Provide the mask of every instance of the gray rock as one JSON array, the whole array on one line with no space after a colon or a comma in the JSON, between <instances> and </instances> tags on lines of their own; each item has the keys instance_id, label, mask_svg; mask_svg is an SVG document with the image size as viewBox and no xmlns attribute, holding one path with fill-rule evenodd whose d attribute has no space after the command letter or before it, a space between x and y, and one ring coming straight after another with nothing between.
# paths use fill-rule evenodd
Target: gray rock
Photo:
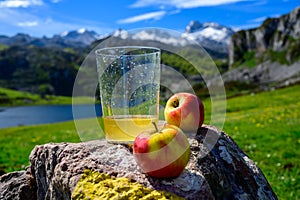
<instances>
[{"instance_id":1,"label":"gray rock","mask_svg":"<svg viewBox=\"0 0 300 200\"><path fill-rule=\"evenodd\" d=\"M230 137L230 136L220 131L213 127L205 126L200 130L192 144L193 155L191 163L195 163L194 169L200 172L204 176L210 187L215 199L278 199L268 183L261 170L256 165L238 146ZM209 148L215 141L216 143L206 156L202 156L194 149ZM211 139L205 139L209 136Z\"/></svg>"},{"instance_id":2,"label":"gray rock","mask_svg":"<svg viewBox=\"0 0 300 200\"><path fill-rule=\"evenodd\" d=\"M300 63L299 61L289 65L284 65L274 62L265 62L260 64L253 68L248 68L240 67L229 71L223 74L222 78L225 84L233 81L237 81L243 83L253 84L257 84L263 89L264 87L268 88L269 84L270 85L278 87L282 87L296 83L300 81ZM212 80L207 83L211 84L215 83L215 80Z\"/></svg>"},{"instance_id":3,"label":"gray rock","mask_svg":"<svg viewBox=\"0 0 300 200\"><path fill-rule=\"evenodd\" d=\"M291 49L299 46L300 26L300 6L291 11L290 13L283 15L278 18L269 18L264 21L260 27L247 30L242 30L237 32L232 35L230 43L228 48L229 50L229 64L231 67L237 63L243 63L245 59L244 53L254 51L256 58L260 57L269 50L278 52L282 52L286 51L286 58L289 62L293 62L292 58L297 55L291 55L291 52L296 51Z\"/></svg>"},{"instance_id":4,"label":"gray rock","mask_svg":"<svg viewBox=\"0 0 300 200\"><path fill-rule=\"evenodd\" d=\"M78 181L86 169L94 170L115 177L125 177L133 181L136 181L148 188L159 190L167 191L187 199L277 199L277 198L260 169L248 157L234 142L228 135L211 126L204 125L199 131L195 138L190 138L192 156L189 163L184 172L178 177L174 179L160 179L152 178L142 173L135 161L130 148L124 145L115 145L106 143L104 140L98 140L81 143L71 143L47 144L35 147L30 156L31 167L25 172L15 172L1 176L0 191L1 197L11 197L7 199L70 199ZM20 198L20 192L26 186L26 193L22 194L22 198ZM29 179L32 187L25 184ZM12 192L8 195L8 187ZM24 186L20 187L21 182Z\"/></svg>"},{"instance_id":5,"label":"gray rock","mask_svg":"<svg viewBox=\"0 0 300 200\"><path fill-rule=\"evenodd\" d=\"M5 174L0 177L0 199L3 200L7 200L11 199L18 200L28 199L35 200L36 198L36 185L35 181L28 170L26 171L13 172L11 173Z\"/></svg>"}]
</instances>

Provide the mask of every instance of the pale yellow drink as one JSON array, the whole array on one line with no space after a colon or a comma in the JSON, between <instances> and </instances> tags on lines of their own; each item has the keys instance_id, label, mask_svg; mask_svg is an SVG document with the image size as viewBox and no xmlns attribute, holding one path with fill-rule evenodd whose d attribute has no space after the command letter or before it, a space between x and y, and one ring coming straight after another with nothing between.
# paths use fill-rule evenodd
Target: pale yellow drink
<instances>
[{"instance_id":1,"label":"pale yellow drink","mask_svg":"<svg viewBox=\"0 0 300 200\"><path fill-rule=\"evenodd\" d=\"M109 47L95 50L96 57L102 112L102 116L104 120L104 131L106 135L106 140L111 143L119 143L132 144L137 135L142 132L148 130L156 130L152 122L158 122L159 108L160 74L160 49L154 47L132 46L121 46L117 47Z\"/></svg>"},{"instance_id":2,"label":"pale yellow drink","mask_svg":"<svg viewBox=\"0 0 300 200\"><path fill-rule=\"evenodd\" d=\"M105 117L103 118L105 135L106 135L106 140L113 143L126 143L131 144L133 143L136 136L143 131L148 130L155 130L155 126L154 128L153 122L158 123L158 119L157 118L153 116L132 115L128 115L126 116L111 116Z\"/></svg>"}]
</instances>

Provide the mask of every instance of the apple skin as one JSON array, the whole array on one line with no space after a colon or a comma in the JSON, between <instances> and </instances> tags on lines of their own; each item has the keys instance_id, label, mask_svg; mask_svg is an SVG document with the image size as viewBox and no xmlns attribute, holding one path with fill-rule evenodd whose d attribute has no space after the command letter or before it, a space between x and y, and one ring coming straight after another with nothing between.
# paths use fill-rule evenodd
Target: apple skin
<instances>
[{"instance_id":1,"label":"apple skin","mask_svg":"<svg viewBox=\"0 0 300 200\"><path fill-rule=\"evenodd\" d=\"M182 173L190 159L190 145L184 133L178 127L171 125L166 125L159 131L151 132L147 131L140 133L135 139L133 146L133 154L138 164L143 172L153 177L160 178L173 178L178 176Z\"/></svg>"},{"instance_id":2,"label":"apple skin","mask_svg":"<svg viewBox=\"0 0 300 200\"><path fill-rule=\"evenodd\" d=\"M204 108L203 104L199 98L195 95L190 93L176 93L168 99L164 112L165 120L166 120L168 124L174 125L181 128L184 132L195 132L196 130L202 126L204 119Z\"/></svg>"}]
</instances>

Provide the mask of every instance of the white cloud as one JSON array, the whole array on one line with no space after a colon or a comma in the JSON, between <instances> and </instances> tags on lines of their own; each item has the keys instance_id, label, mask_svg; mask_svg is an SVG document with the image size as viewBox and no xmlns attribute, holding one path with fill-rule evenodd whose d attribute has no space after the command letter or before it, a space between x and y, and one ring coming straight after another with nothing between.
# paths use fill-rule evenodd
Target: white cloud
<instances>
[{"instance_id":1,"label":"white cloud","mask_svg":"<svg viewBox=\"0 0 300 200\"><path fill-rule=\"evenodd\" d=\"M261 17L257 18L251 20L251 22L257 22L255 23L262 22L266 19L268 18L264 16L265 17Z\"/></svg>"},{"instance_id":2,"label":"white cloud","mask_svg":"<svg viewBox=\"0 0 300 200\"><path fill-rule=\"evenodd\" d=\"M0 14L0 23L3 24L7 24L16 25L20 22L25 21L36 21L36 16L30 14L26 12L21 12L16 9L4 8L2 8Z\"/></svg>"},{"instance_id":3,"label":"white cloud","mask_svg":"<svg viewBox=\"0 0 300 200\"><path fill-rule=\"evenodd\" d=\"M152 12L128 18L119 20L118 23L120 24L124 24L133 23L137 22L151 19L158 20L162 18L166 13L166 11L159 11L155 12Z\"/></svg>"},{"instance_id":4,"label":"white cloud","mask_svg":"<svg viewBox=\"0 0 300 200\"><path fill-rule=\"evenodd\" d=\"M17 23L18 26L25 27L31 27L38 26L38 22L36 21L23 21L25 22L21 22Z\"/></svg>"},{"instance_id":5,"label":"white cloud","mask_svg":"<svg viewBox=\"0 0 300 200\"><path fill-rule=\"evenodd\" d=\"M58 3L62 1L63 0L51 0L52 3Z\"/></svg>"},{"instance_id":6,"label":"white cloud","mask_svg":"<svg viewBox=\"0 0 300 200\"><path fill-rule=\"evenodd\" d=\"M43 5L43 1L41 0L5 0L0 2L0 8L15 8L22 7L27 8L27 7L36 5L37 6Z\"/></svg>"},{"instance_id":7,"label":"white cloud","mask_svg":"<svg viewBox=\"0 0 300 200\"><path fill-rule=\"evenodd\" d=\"M235 3L245 1L254 1L252 0L172 0L168 1L162 0L137 0L133 5L132 3L131 7L139 8L142 7L146 7L155 5L161 7L168 6L185 9L186 8L192 8L208 6L216 6L226 4Z\"/></svg>"},{"instance_id":8,"label":"white cloud","mask_svg":"<svg viewBox=\"0 0 300 200\"><path fill-rule=\"evenodd\" d=\"M83 27L89 30L93 30L99 33L103 33L104 34L113 32L115 30L104 26L106 25L95 21L82 20L78 19L71 19L71 22L65 22L54 19L50 17L43 17L35 15L31 13L22 11L22 12L17 9L6 8L2 8L0 12L0 26L2 30L0 34L10 35L11 36L17 33L27 33L33 36L40 37L44 35L50 37L54 35L54 34L58 34L64 31L75 30L79 29Z\"/></svg>"},{"instance_id":9,"label":"white cloud","mask_svg":"<svg viewBox=\"0 0 300 200\"><path fill-rule=\"evenodd\" d=\"M231 27L234 31L245 30L256 28L260 26L260 23L253 23L249 24L236 25L233 27Z\"/></svg>"},{"instance_id":10,"label":"white cloud","mask_svg":"<svg viewBox=\"0 0 300 200\"><path fill-rule=\"evenodd\" d=\"M281 16L278 14L272 14L274 15L266 16L265 16L257 18L250 20L250 22L258 23L262 23L264 21L268 18L277 18Z\"/></svg>"}]
</instances>

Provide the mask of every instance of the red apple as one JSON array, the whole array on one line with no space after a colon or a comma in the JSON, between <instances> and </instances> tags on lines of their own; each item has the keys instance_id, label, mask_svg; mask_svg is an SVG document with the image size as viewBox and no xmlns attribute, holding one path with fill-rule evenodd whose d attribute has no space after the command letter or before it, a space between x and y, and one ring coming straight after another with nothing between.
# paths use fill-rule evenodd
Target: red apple
<instances>
[{"instance_id":1,"label":"red apple","mask_svg":"<svg viewBox=\"0 0 300 200\"><path fill-rule=\"evenodd\" d=\"M178 127L171 125L166 125L159 131L157 130L153 132L146 131L139 134L135 139L133 147L133 153L138 164L142 170L144 172L153 177L162 178L170 178L179 176L183 172L189 160L190 156L190 146L186 136Z\"/></svg>"},{"instance_id":2,"label":"red apple","mask_svg":"<svg viewBox=\"0 0 300 200\"><path fill-rule=\"evenodd\" d=\"M202 126L204 119L204 108L203 104L199 98L195 95L190 93L176 93L168 99L164 112L165 120L166 120L168 124L174 125L181 128L183 131L188 132L195 131Z\"/></svg>"}]
</instances>

